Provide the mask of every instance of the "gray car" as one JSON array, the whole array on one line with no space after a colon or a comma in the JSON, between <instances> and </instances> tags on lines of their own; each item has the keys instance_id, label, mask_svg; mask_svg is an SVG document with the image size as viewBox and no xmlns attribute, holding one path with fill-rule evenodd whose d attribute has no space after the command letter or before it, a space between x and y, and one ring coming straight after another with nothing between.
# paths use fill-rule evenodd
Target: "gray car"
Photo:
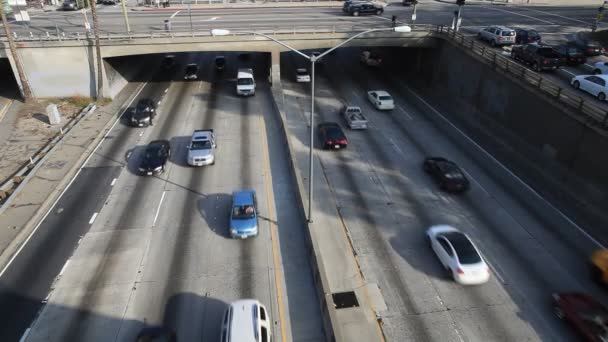
<instances>
[{"instance_id":1,"label":"gray car","mask_svg":"<svg viewBox=\"0 0 608 342\"><path fill-rule=\"evenodd\" d=\"M215 161L215 151L217 146L214 134L212 129L206 130L194 130L191 141L188 147L188 152L187 163L192 166L214 165Z\"/></svg>"},{"instance_id":2,"label":"gray car","mask_svg":"<svg viewBox=\"0 0 608 342\"><path fill-rule=\"evenodd\" d=\"M477 36L480 40L484 40L490 43L491 46L508 45L515 44L516 37L516 33L513 29L503 26L491 26L481 30Z\"/></svg>"}]
</instances>

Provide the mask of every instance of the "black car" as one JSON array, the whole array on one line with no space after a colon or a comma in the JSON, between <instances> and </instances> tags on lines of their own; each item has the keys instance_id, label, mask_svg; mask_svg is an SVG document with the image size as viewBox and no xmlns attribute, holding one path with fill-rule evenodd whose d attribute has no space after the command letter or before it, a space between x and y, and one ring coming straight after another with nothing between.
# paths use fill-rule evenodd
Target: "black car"
<instances>
[{"instance_id":1,"label":"black car","mask_svg":"<svg viewBox=\"0 0 608 342\"><path fill-rule=\"evenodd\" d=\"M74 0L64 0L61 8L65 11L74 11L79 9L83 7L76 1Z\"/></svg>"},{"instance_id":2,"label":"black car","mask_svg":"<svg viewBox=\"0 0 608 342\"><path fill-rule=\"evenodd\" d=\"M139 169L140 172L144 175L160 174L165 170L165 166L167 161L170 156L170 145L169 141L165 140L156 140L149 143L145 150Z\"/></svg>"},{"instance_id":3,"label":"black car","mask_svg":"<svg viewBox=\"0 0 608 342\"><path fill-rule=\"evenodd\" d=\"M161 68L168 70L174 68L176 65L175 55L166 55L163 60L161 64Z\"/></svg>"},{"instance_id":4,"label":"black car","mask_svg":"<svg viewBox=\"0 0 608 342\"><path fill-rule=\"evenodd\" d=\"M419 3L418 2L417 0L402 0L402 5L405 6L415 5Z\"/></svg>"},{"instance_id":5,"label":"black car","mask_svg":"<svg viewBox=\"0 0 608 342\"><path fill-rule=\"evenodd\" d=\"M131 125L136 126L149 126L153 125L153 120L155 115L156 103L152 99L144 98L139 100L134 110L131 115L130 121Z\"/></svg>"},{"instance_id":6,"label":"black car","mask_svg":"<svg viewBox=\"0 0 608 342\"><path fill-rule=\"evenodd\" d=\"M534 42L540 43L541 41L541 37L539 33L535 30L531 29L526 29L518 28L516 29L515 30L516 34L515 43L518 44L523 44L536 43Z\"/></svg>"},{"instance_id":7,"label":"black car","mask_svg":"<svg viewBox=\"0 0 608 342\"><path fill-rule=\"evenodd\" d=\"M583 37L578 36L572 41L568 42L569 45L575 46L583 51L586 56L598 56L605 52L605 50L599 42L593 40L587 39Z\"/></svg>"},{"instance_id":8,"label":"black car","mask_svg":"<svg viewBox=\"0 0 608 342\"><path fill-rule=\"evenodd\" d=\"M199 69L197 64L191 63L186 66L185 74L184 79L187 80L194 80L198 79L198 71Z\"/></svg>"},{"instance_id":9,"label":"black car","mask_svg":"<svg viewBox=\"0 0 608 342\"><path fill-rule=\"evenodd\" d=\"M347 138L341 128L337 123L333 122L326 122L318 125L318 133L320 138L323 145L323 149L339 149L346 148L348 144Z\"/></svg>"},{"instance_id":10,"label":"black car","mask_svg":"<svg viewBox=\"0 0 608 342\"><path fill-rule=\"evenodd\" d=\"M383 12L383 7L372 3L354 3L348 8L348 13L353 16L366 15L381 15Z\"/></svg>"},{"instance_id":11,"label":"black car","mask_svg":"<svg viewBox=\"0 0 608 342\"><path fill-rule=\"evenodd\" d=\"M370 1L366 0L346 0L343 5L343 9L342 7L343 12L348 13L350 8L353 4L367 3L371 3Z\"/></svg>"},{"instance_id":12,"label":"black car","mask_svg":"<svg viewBox=\"0 0 608 342\"><path fill-rule=\"evenodd\" d=\"M136 342L177 342L177 338L175 332L172 331L163 327L149 327L141 330L137 337Z\"/></svg>"},{"instance_id":13,"label":"black car","mask_svg":"<svg viewBox=\"0 0 608 342\"><path fill-rule=\"evenodd\" d=\"M217 70L223 70L225 67L226 62L226 58L223 56L216 56L215 59L215 66Z\"/></svg>"},{"instance_id":14,"label":"black car","mask_svg":"<svg viewBox=\"0 0 608 342\"><path fill-rule=\"evenodd\" d=\"M561 44L553 47L553 48L557 54L561 57L565 64L570 65L578 65L586 63L587 59L585 55L580 49L573 45L565 44Z\"/></svg>"},{"instance_id":15,"label":"black car","mask_svg":"<svg viewBox=\"0 0 608 342\"><path fill-rule=\"evenodd\" d=\"M433 177L439 184L442 190L450 192L465 192L469 187L469 182L460 168L455 163L444 158L436 157L425 158L423 166L425 171L433 176Z\"/></svg>"}]
</instances>

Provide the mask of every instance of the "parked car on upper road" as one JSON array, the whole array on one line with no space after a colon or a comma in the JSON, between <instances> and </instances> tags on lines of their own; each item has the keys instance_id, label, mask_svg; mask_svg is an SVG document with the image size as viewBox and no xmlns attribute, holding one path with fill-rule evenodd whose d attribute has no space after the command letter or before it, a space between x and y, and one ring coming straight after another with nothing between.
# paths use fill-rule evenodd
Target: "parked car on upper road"
<instances>
[{"instance_id":1,"label":"parked car on upper road","mask_svg":"<svg viewBox=\"0 0 608 342\"><path fill-rule=\"evenodd\" d=\"M62 10L67 11L74 11L79 9L83 7L76 1L74 0L64 0L62 4Z\"/></svg>"},{"instance_id":2,"label":"parked car on upper road","mask_svg":"<svg viewBox=\"0 0 608 342\"><path fill-rule=\"evenodd\" d=\"M587 58L581 50L575 46L567 44L561 44L552 47L558 55L562 58L562 65L578 65L586 63Z\"/></svg>"},{"instance_id":3,"label":"parked car on upper road","mask_svg":"<svg viewBox=\"0 0 608 342\"><path fill-rule=\"evenodd\" d=\"M193 63L186 65L186 67L184 79L187 80L195 80L199 77L197 76L199 68L197 64Z\"/></svg>"},{"instance_id":4,"label":"parked car on upper road","mask_svg":"<svg viewBox=\"0 0 608 342\"><path fill-rule=\"evenodd\" d=\"M139 171L144 175L160 174L165 170L165 166L167 161L170 156L170 145L169 141L165 140L156 140L149 143L145 150L141 163L139 167Z\"/></svg>"},{"instance_id":5,"label":"parked car on upper road","mask_svg":"<svg viewBox=\"0 0 608 342\"><path fill-rule=\"evenodd\" d=\"M431 227L427 231L427 238L433 250L445 269L449 271L453 279L458 283L464 285L476 285L486 283L490 277L490 269L475 246L466 234L451 226L447 225L436 225Z\"/></svg>"},{"instance_id":6,"label":"parked car on upper road","mask_svg":"<svg viewBox=\"0 0 608 342\"><path fill-rule=\"evenodd\" d=\"M515 30L509 28L504 26L491 26L481 30L477 36L480 40L484 40L490 43L491 46L506 45L510 45L515 43L516 35Z\"/></svg>"},{"instance_id":7,"label":"parked car on upper road","mask_svg":"<svg viewBox=\"0 0 608 342\"><path fill-rule=\"evenodd\" d=\"M299 82L310 82L311 78L306 68L299 68L297 69L296 70L296 81Z\"/></svg>"},{"instance_id":8,"label":"parked car on upper road","mask_svg":"<svg viewBox=\"0 0 608 342\"><path fill-rule=\"evenodd\" d=\"M348 0L344 2L342 10L344 11L342 12L349 13L350 8L353 4L366 3L371 3L370 1L366 0Z\"/></svg>"},{"instance_id":9,"label":"parked car on upper road","mask_svg":"<svg viewBox=\"0 0 608 342\"><path fill-rule=\"evenodd\" d=\"M393 98L391 96L388 92L381 90L374 90L372 91L368 91L367 96L368 94L368 99L377 109L382 110L391 110L395 107Z\"/></svg>"},{"instance_id":10,"label":"parked car on upper road","mask_svg":"<svg viewBox=\"0 0 608 342\"><path fill-rule=\"evenodd\" d=\"M367 129L368 120L363 114L360 107L354 106L345 106L342 110L342 115L350 129Z\"/></svg>"},{"instance_id":11,"label":"parked car on upper road","mask_svg":"<svg viewBox=\"0 0 608 342\"><path fill-rule=\"evenodd\" d=\"M381 15L384 10L382 6L372 3L353 3L348 9L348 13L353 16L366 15Z\"/></svg>"},{"instance_id":12,"label":"parked car on upper road","mask_svg":"<svg viewBox=\"0 0 608 342\"><path fill-rule=\"evenodd\" d=\"M346 148L348 144L348 141L344 133L341 128L337 123L333 122L325 122L317 125L319 136L323 145L323 149L339 149Z\"/></svg>"},{"instance_id":13,"label":"parked car on upper road","mask_svg":"<svg viewBox=\"0 0 608 342\"><path fill-rule=\"evenodd\" d=\"M587 38L580 35L575 35L574 39L567 43L577 47L583 51L586 56L598 56L604 53L605 50L598 41L595 41Z\"/></svg>"},{"instance_id":14,"label":"parked car on upper road","mask_svg":"<svg viewBox=\"0 0 608 342\"><path fill-rule=\"evenodd\" d=\"M430 174L437 182L442 190L452 192L463 192L469 189L469 182L464 174L457 164L444 158L438 157L429 157L424 160L423 167L424 171Z\"/></svg>"},{"instance_id":15,"label":"parked car on upper road","mask_svg":"<svg viewBox=\"0 0 608 342\"><path fill-rule=\"evenodd\" d=\"M533 70L537 71L548 70L555 70L563 63L560 57L551 46L535 43L531 44L513 46L511 50L511 57L516 60L518 60L531 65Z\"/></svg>"},{"instance_id":16,"label":"parked car on upper road","mask_svg":"<svg viewBox=\"0 0 608 342\"><path fill-rule=\"evenodd\" d=\"M216 56L214 61L215 67L218 70L223 70L225 67L226 62L226 58L223 56Z\"/></svg>"},{"instance_id":17,"label":"parked car on upper road","mask_svg":"<svg viewBox=\"0 0 608 342\"><path fill-rule=\"evenodd\" d=\"M176 60L175 55L166 55L163 59L161 63L161 68L166 70L171 69L176 66Z\"/></svg>"},{"instance_id":18,"label":"parked car on upper road","mask_svg":"<svg viewBox=\"0 0 608 342\"><path fill-rule=\"evenodd\" d=\"M416 0L402 0L402 5L404 6L408 6L417 4L419 2Z\"/></svg>"},{"instance_id":19,"label":"parked car on upper road","mask_svg":"<svg viewBox=\"0 0 608 342\"><path fill-rule=\"evenodd\" d=\"M515 31L516 32L515 41L516 44L528 44L533 43L535 42L540 43L542 39L540 35L536 30L530 29L516 28Z\"/></svg>"},{"instance_id":20,"label":"parked car on upper road","mask_svg":"<svg viewBox=\"0 0 608 342\"><path fill-rule=\"evenodd\" d=\"M585 341L594 342L603 342L608 341L608 309L589 295L581 293L557 293L553 295L553 303L555 315L559 318L568 321Z\"/></svg>"},{"instance_id":21,"label":"parked car on upper road","mask_svg":"<svg viewBox=\"0 0 608 342\"><path fill-rule=\"evenodd\" d=\"M580 89L596 97L601 101L605 101L608 93L608 89L607 85L608 79L608 75L598 74L600 75L579 75L572 78L570 84L576 89Z\"/></svg>"},{"instance_id":22,"label":"parked car on upper road","mask_svg":"<svg viewBox=\"0 0 608 342\"><path fill-rule=\"evenodd\" d=\"M361 54L360 58L360 62L368 66L380 66L382 62L382 60L380 56L370 51L363 51Z\"/></svg>"}]
</instances>

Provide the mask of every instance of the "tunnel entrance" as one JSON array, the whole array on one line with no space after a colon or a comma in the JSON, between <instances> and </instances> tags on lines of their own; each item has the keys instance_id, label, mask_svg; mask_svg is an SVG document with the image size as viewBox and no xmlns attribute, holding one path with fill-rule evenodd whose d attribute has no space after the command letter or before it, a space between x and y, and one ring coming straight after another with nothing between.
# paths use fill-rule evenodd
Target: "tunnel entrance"
<instances>
[{"instance_id":1,"label":"tunnel entrance","mask_svg":"<svg viewBox=\"0 0 608 342\"><path fill-rule=\"evenodd\" d=\"M12 99L21 99L21 97L18 84L16 80L8 58L0 58L0 80L3 80L0 83L0 97Z\"/></svg>"}]
</instances>

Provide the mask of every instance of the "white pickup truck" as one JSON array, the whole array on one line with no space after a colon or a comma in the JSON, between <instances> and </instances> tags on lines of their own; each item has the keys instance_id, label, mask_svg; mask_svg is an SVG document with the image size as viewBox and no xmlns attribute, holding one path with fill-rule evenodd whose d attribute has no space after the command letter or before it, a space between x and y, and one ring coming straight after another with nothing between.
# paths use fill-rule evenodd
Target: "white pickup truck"
<instances>
[{"instance_id":1,"label":"white pickup truck","mask_svg":"<svg viewBox=\"0 0 608 342\"><path fill-rule=\"evenodd\" d=\"M362 113L360 107L354 106L345 106L342 110L342 115L350 129L367 129L368 120Z\"/></svg>"}]
</instances>

